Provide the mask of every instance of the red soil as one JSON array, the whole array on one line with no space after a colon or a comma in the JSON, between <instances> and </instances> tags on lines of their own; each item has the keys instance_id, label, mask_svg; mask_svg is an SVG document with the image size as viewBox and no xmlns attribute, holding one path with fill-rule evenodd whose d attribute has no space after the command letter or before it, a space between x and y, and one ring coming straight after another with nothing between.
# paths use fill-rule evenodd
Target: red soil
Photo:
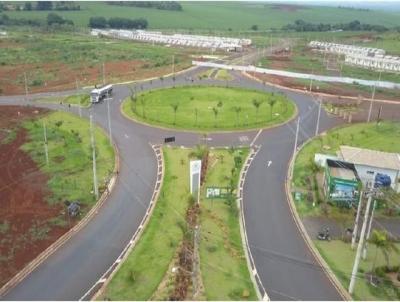
<instances>
[{"instance_id":1,"label":"red soil","mask_svg":"<svg viewBox=\"0 0 400 302\"><path fill-rule=\"evenodd\" d=\"M63 209L62 205L51 206L45 201L50 193L47 188L48 177L43 173L29 155L20 148L28 139L26 130L18 125L24 120L45 113L46 111L28 107L6 106L0 106L0 130L14 129L17 134L15 139L9 143L0 144L0 204L0 286L3 285L28 263L32 260L58 238L67 231L69 227L60 227L49 224L49 219L60 216Z\"/></svg>"}]
</instances>

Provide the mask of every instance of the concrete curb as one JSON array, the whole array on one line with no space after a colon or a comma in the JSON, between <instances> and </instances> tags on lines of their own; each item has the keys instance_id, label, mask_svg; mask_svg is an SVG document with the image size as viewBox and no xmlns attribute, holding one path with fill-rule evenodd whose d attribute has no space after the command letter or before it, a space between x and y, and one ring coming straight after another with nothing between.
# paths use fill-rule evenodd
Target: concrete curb
<instances>
[{"instance_id":1,"label":"concrete curb","mask_svg":"<svg viewBox=\"0 0 400 302\"><path fill-rule=\"evenodd\" d=\"M164 177L164 159L161 145L151 145L152 148L156 156L157 160L157 177L152 197L150 203L142 220L139 226L133 235L128 243L115 261L91 288L79 299L80 301L93 300L100 296L104 291L112 278L120 268L127 258L140 239L143 232L145 228L148 223L157 202L161 190Z\"/></svg>"},{"instance_id":2,"label":"concrete curb","mask_svg":"<svg viewBox=\"0 0 400 302\"><path fill-rule=\"evenodd\" d=\"M78 222L75 226L68 231L53 243L41 253L33 260L30 262L11 279L0 289L0 298L4 296L6 293L17 285L26 277L31 273L41 264L49 257L60 248L71 238L82 229L86 226L89 221L96 215L101 207L107 199L107 198L111 193L116 183L120 166L119 150L115 144L113 144L115 155L115 167L114 165L113 175L108 183L107 188L96 203L90 210L83 219ZM99 129L103 130L102 128Z\"/></svg>"},{"instance_id":3,"label":"concrete curb","mask_svg":"<svg viewBox=\"0 0 400 302\"><path fill-rule=\"evenodd\" d=\"M306 94L312 94L320 96L328 97L333 98L337 98L339 97L345 100L345 99L358 100L358 97L348 96L341 96L337 95L318 92L313 91L311 93L307 90L298 89L285 86L266 81L265 82L270 86L288 90L295 92L298 92ZM400 103L398 101L382 99L374 99L373 102L379 103L398 104ZM264 84L264 81L263 81L256 77L246 72L242 72L243 75L249 78ZM371 98L367 98L363 97L361 101L371 101L373 100Z\"/></svg>"},{"instance_id":4,"label":"concrete curb","mask_svg":"<svg viewBox=\"0 0 400 302\"><path fill-rule=\"evenodd\" d=\"M249 247L247 234L246 230L244 213L243 208L243 189L245 181L246 176L249 168L252 162L259 150L259 148L251 148L248 156L246 159L244 164L241 169L239 181L237 189L237 206L239 210L240 214L240 232L242 240L242 244L243 248L246 258L247 264L253 285L256 291L257 296L259 300L268 301L270 300L268 295L266 291L258 274L251 251Z\"/></svg>"},{"instance_id":5,"label":"concrete curb","mask_svg":"<svg viewBox=\"0 0 400 302\"><path fill-rule=\"evenodd\" d=\"M293 218L306 244L316 260L322 268L324 272L333 285L345 301L351 301L352 298L345 288L342 285L321 255L315 246L310 237L301 220L296 208L291 192L291 185L293 176L294 164L296 158L299 151L311 141L314 137L304 142L296 151L292 156L288 166L288 172L286 177L285 186L286 195L290 210Z\"/></svg>"}]
</instances>

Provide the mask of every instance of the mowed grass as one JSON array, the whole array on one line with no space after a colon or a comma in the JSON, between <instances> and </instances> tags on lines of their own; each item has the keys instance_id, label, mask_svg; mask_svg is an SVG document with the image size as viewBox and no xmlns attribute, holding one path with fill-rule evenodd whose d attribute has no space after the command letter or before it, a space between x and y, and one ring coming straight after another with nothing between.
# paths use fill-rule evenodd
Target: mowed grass
<instances>
[{"instance_id":1,"label":"mowed grass","mask_svg":"<svg viewBox=\"0 0 400 302\"><path fill-rule=\"evenodd\" d=\"M36 120L24 122L23 127L28 130L30 141L23 145L23 149L28 152L43 171L49 176L48 185L51 193L46 200L51 204L64 202L66 199L71 201L78 200L83 206L83 213L87 212L96 201L93 191L92 152L90 138L89 122L85 119L82 119L71 114L62 112L53 112ZM99 127L95 127L97 174L100 190L104 190L104 185L112 175L115 160L113 148L104 132ZM44 146L44 137L43 122L46 124L48 145L49 165L46 165L46 160Z\"/></svg>"},{"instance_id":2,"label":"mowed grass","mask_svg":"<svg viewBox=\"0 0 400 302\"><path fill-rule=\"evenodd\" d=\"M308 190L307 183L307 179L313 179L313 174L312 165L314 161L314 154L318 153L335 155L341 145L345 145L376 150L380 151L398 153L400 152L400 144L398 143L400 139L400 122L393 122L385 121L378 124L374 123L362 123L349 126L340 126L329 131L325 134L313 139L304 146L297 155L294 166L293 179L294 188ZM304 202L296 203L299 214L303 215L315 210L311 205L306 206Z\"/></svg>"},{"instance_id":3,"label":"mowed grass","mask_svg":"<svg viewBox=\"0 0 400 302\"><path fill-rule=\"evenodd\" d=\"M105 300L109 299L114 300L149 300L163 278L176 252L183 237L183 233L180 224L185 222L185 213L188 206L189 186L189 167L188 160L189 150L164 148L163 152L165 163L165 175L161 193L158 200L151 218L143 233L141 238L124 263L115 275L107 287L106 290L100 299Z\"/></svg>"},{"instance_id":4,"label":"mowed grass","mask_svg":"<svg viewBox=\"0 0 400 302\"><path fill-rule=\"evenodd\" d=\"M353 296L354 300L398 300L399 297L393 287L388 284L388 280L384 280L384 282L377 287L372 286L366 278L365 273L372 271L375 255L377 255L375 267L386 265L385 258L381 251L377 251L375 246L372 244L368 244L368 250L367 259L360 261L359 271L357 275L355 290ZM352 250L350 244L339 240L334 240L329 242L323 241L313 241L319 251L339 280L342 284L344 288L348 289L354 261L356 250ZM389 253L390 261L390 265L399 265L400 263L398 255L393 252ZM400 250L400 244L398 243L396 245Z\"/></svg>"},{"instance_id":5,"label":"mowed grass","mask_svg":"<svg viewBox=\"0 0 400 302\"><path fill-rule=\"evenodd\" d=\"M220 69L215 76L216 79L219 80L226 81L230 81L234 79L232 75L226 70L224 69Z\"/></svg>"},{"instance_id":6,"label":"mowed grass","mask_svg":"<svg viewBox=\"0 0 400 302\"><path fill-rule=\"evenodd\" d=\"M167 11L155 9L108 5L103 2L80 2L81 10L56 12L62 16L73 21L77 26L86 27L91 16L118 17L138 18L142 17L148 20L150 28L165 29L184 29L191 30L195 29L210 30L249 30L252 25L258 25L260 30L280 27L299 19L315 23L342 23L357 20L363 23L377 23L388 26L400 25L400 21L396 12L374 10L364 11L355 9L317 6L294 6L294 9L287 9L271 4L252 2L201 2L181 2L183 11ZM44 20L49 12L43 11L25 11L23 12L6 12L10 17L31 18Z\"/></svg>"},{"instance_id":7,"label":"mowed grass","mask_svg":"<svg viewBox=\"0 0 400 302\"><path fill-rule=\"evenodd\" d=\"M264 127L275 125L288 120L295 114L295 105L281 94L265 93L257 91L234 88L212 87L178 87L151 91L138 95L135 102L128 98L124 102L122 109L129 116L137 120L152 124L171 128L186 129L202 131L245 129ZM258 111L253 104L254 99L260 103ZM273 106L269 105L272 100L274 102Z\"/></svg>"},{"instance_id":8,"label":"mowed grass","mask_svg":"<svg viewBox=\"0 0 400 302\"><path fill-rule=\"evenodd\" d=\"M234 157L240 157L242 164L248 153L248 149L240 149L233 152L226 150L212 150L209 157L213 159L207 173L206 183L201 192L201 224L200 259L201 271L204 288L204 293L207 300L258 300L250 276L242 244L239 225L239 215L236 207L236 198L233 205L229 205L227 199L206 199L206 187L212 186L223 187L228 187L231 177L233 177L235 185L237 184L240 168L236 169L235 174L231 176L231 170L235 166Z\"/></svg>"},{"instance_id":9,"label":"mowed grass","mask_svg":"<svg viewBox=\"0 0 400 302\"><path fill-rule=\"evenodd\" d=\"M72 95L65 97L50 97L44 98L37 100L38 102L47 103L57 103L70 104L75 106L88 107L89 107L91 103L89 94L79 94L77 95Z\"/></svg>"}]
</instances>

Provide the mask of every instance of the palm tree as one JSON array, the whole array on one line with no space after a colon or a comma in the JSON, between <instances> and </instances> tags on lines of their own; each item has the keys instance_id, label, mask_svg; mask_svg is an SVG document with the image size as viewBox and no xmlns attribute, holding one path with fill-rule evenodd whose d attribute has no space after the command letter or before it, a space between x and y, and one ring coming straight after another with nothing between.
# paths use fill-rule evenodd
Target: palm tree
<instances>
[{"instance_id":1,"label":"palm tree","mask_svg":"<svg viewBox=\"0 0 400 302\"><path fill-rule=\"evenodd\" d=\"M198 108L196 108L194 109L195 117L195 126L197 126L198 116Z\"/></svg>"},{"instance_id":2,"label":"palm tree","mask_svg":"<svg viewBox=\"0 0 400 302\"><path fill-rule=\"evenodd\" d=\"M390 266L389 257L390 253L393 252L397 253L400 251L399 250L393 241L388 238L388 235L386 231L384 231L374 230L369 241L371 243L376 246L376 250L375 257L373 263L373 267L372 272L375 268L376 261L377 257L377 253L380 249L385 258L387 266L389 267Z\"/></svg>"},{"instance_id":3,"label":"palm tree","mask_svg":"<svg viewBox=\"0 0 400 302\"><path fill-rule=\"evenodd\" d=\"M140 98L140 102L142 106L142 115L145 119L146 116L145 111L145 100L143 96L141 97Z\"/></svg>"},{"instance_id":4,"label":"palm tree","mask_svg":"<svg viewBox=\"0 0 400 302\"><path fill-rule=\"evenodd\" d=\"M176 123L176 114L179 107L179 103L174 103L172 104L171 105L171 106L174 112L174 126Z\"/></svg>"},{"instance_id":5,"label":"palm tree","mask_svg":"<svg viewBox=\"0 0 400 302\"><path fill-rule=\"evenodd\" d=\"M215 107L212 108L214 115L215 121L215 125L216 127L216 122L218 114L218 109Z\"/></svg>"},{"instance_id":6,"label":"palm tree","mask_svg":"<svg viewBox=\"0 0 400 302\"><path fill-rule=\"evenodd\" d=\"M256 124L258 119L258 114L259 108L262 103L262 101L254 99L253 99L252 103L256 110Z\"/></svg>"},{"instance_id":7,"label":"palm tree","mask_svg":"<svg viewBox=\"0 0 400 302\"><path fill-rule=\"evenodd\" d=\"M136 96L134 91L131 87L129 88L131 92L130 99L133 105L133 111L136 111L136 100L137 102Z\"/></svg>"},{"instance_id":8,"label":"palm tree","mask_svg":"<svg viewBox=\"0 0 400 302\"><path fill-rule=\"evenodd\" d=\"M239 125L239 115L242 109L240 106L234 106L233 109L235 111L236 115L236 125Z\"/></svg>"}]
</instances>

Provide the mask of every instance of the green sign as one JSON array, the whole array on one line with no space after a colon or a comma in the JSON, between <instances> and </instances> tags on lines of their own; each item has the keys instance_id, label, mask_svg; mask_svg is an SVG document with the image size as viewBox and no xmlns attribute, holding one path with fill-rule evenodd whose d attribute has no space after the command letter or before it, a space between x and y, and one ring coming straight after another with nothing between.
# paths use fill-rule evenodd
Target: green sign
<instances>
[{"instance_id":1,"label":"green sign","mask_svg":"<svg viewBox=\"0 0 400 302\"><path fill-rule=\"evenodd\" d=\"M225 198L228 196L229 192L228 187L207 187L206 190L206 197L207 199L220 198Z\"/></svg>"}]
</instances>

